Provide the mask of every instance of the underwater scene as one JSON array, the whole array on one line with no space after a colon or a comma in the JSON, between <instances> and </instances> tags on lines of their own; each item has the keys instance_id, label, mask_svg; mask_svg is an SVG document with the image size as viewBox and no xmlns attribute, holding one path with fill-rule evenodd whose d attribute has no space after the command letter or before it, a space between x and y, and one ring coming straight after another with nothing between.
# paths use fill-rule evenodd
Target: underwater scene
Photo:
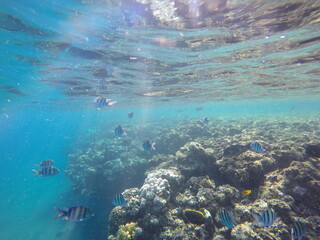
<instances>
[{"instance_id":1,"label":"underwater scene","mask_svg":"<svg viewBox=\"0 0 320 240\"><path fill-rule=\"evenodd\" d=\"M320 240L320 1L316 0L41 0L2 0L0 4L0 72L0 240L262 240Z\"/></svg>"}]
</instances>

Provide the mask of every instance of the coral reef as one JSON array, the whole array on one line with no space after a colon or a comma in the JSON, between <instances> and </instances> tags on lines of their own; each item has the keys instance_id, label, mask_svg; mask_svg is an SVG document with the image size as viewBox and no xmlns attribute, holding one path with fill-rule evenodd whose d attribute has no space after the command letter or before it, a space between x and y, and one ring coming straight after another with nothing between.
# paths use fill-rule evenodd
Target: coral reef
<instances>
[{"instance_id":1,"label":"coral reef","mask_svg":"<svg viewBox=\"0 0 320 240\"><path fill-rule=\"evenodd\" d=\"M70 156L71 165L68 174L74 182L85 181L78 186L79 190L90 189L87 180L91 174L96 177L97 173L101 171L99 165L111 173L102 175L112 184L117 184L117 176L123 176L123 171L130 176L135 168L141 175L140 184L134 183L122 193L127 201L127 207L114 207L109 216L108 234L110 239L125 239L117 233L128 224L137 223L129 235L139 240L210 239L264 239L290 239L292 223L298 220L307 223L306 239L316 239L320 234L316 227L320 222L320 163L317 157L306 153L306 147L320 143L320 126L318 121L294 118L265 120L243 119L234 120L224 119L211 119L207 125L199 124L196 120L165 129L155 128L153 138L157 143L157 150L153 153L146 153L139 149L135 139L128 140L111 145L109 140L102 143L106 152L96 151L91 147L85 151ZM255 225L253 215L261 213L271 207L279 217L271 226L264 228ZM231 146L245 146L254 141L258 142L267 150L263 153L254 152L248 148L231 154L225 154L225 149ZM237 225L228 230L219 220L218 211L223 208L230 210ZM73 179L73 173L79 171L84 175L85 179ZM253 190L248 196L241 193L247 189ZM126 144L128 151L121 149ZM111 148L116 149L114 155ZM137 133L143 130L135 129Z\"/></svg>"},{"instance_id":2,"label":"coral reef","mask_svg":"<svg viewBox=\"0 0 320 240\"><path fill-rule=\"evenodd\" d=\"M126 136L124 137L112 137L108 139L99 140L90 144L87 148L81 148L74 153L69 155L69 164L65 174L71 179L73 190L82 194L89 195L112 195L116 193L121 189L127 188L135 185L141 184L144 175L144 171L140 171L146 168L147 160L141 155L140 150L137 145L134 144L131 138ZM116 184L117 188L113 188ZM107 189L106 186L110 186Z\"/></svg>"},{"instance_id":3,"label":"coral reef","mask_svg":"<svg viewBox=\"0 0 320 240\"><path fill-rule=\"evenodd\" d=\"M116 235L116 237L115 237L112 235L109 236L108 239L111 240L115 239L120 240L132 240L136 239L139 234L141 234L140 231L141 228L138 228L136 222L131 222L124 225L120 225Z\"/></svg>"}]
</instances>

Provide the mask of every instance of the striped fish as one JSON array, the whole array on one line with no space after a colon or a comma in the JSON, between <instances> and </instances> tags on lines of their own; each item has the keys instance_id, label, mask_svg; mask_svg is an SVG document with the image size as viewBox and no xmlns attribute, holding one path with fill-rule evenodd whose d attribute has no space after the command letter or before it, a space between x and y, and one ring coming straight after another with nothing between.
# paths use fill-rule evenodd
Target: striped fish
<instances>
[{"instance_id":1,"label":"striped fish","mask_svg":"<svg viewBox=\"0 0 320 240\"><path fill-rule=\"evenodd\" d=\"M253 142L251 143L250 144L251 150L258 153L263 153L267 150L263 149L263 147L257 142Z\"/></svg>"},{"instance_id":2,"label":"striped fish","mask_svg":"<svg viewBox=\"0 0 320 240\"><path fill-rule=\"evenodd\" d=\"M48 160L45 160L38 164L35 165L38 167L43 167L41 168L45 167L48 167L53 165L54 161L55 160L50 159L46 159Z\"/></svg>"},{"instance_id":3,"label":"striped fish","mask_svg":"<svg viewBox=\"0 0 320 240\"><path fill-rule=\"evenodd\" d=\"M71 207L64 209L57 208L55 209L59 212L58 216L54 217L56 218L54 219L64 217L64 220L70 221L77 222L81 221L86 220L94 215L91 210L87 207L83 206L74 206L76 207Z\"/></svg>"},{"instance_id":4,"label":"striped fish","mask_svg":"<svg viewBox=\"0 0 320 240\"><path fill-rule=\"evenodd\" d=\"M255 220L255 224L261 227L268 227L272 225L276 220L277 219L277 215L273 209L267 209L266 211L259 215L254 215Z\"/></svg>"},{"instance_id":5,"label":"striped fish","mask_svg":"<svg viewBox=\"0 0 320 240\"><path fill-rule=\"evenodd\" d=\"M304 223L300 221L296 221L293 226L291 230L291 232L292 240L302 240L302 239L306 232L307 228L307 227L306 223Z\"/></svg>"},{"instance_id":6,"label":"striped fish","mask_svg":"<svg viewBox=\"0 0 320 240\"><path fill-rule=\"evenodd\" d=\"M126 135L125 130L124 132L124 128L123 128L119 125L117 125L114 130L115 135L118 136Z\"/></svg>"},{"instance_id":7,"label":"striped fish","mask_svg":"<svg viewBox=\"0 0 320 240\"><path fill-rule=\"evenodd\" d=\"M117 102L115 101L111 101L111 99L107 99L103 97L100 96L96 98L95 97L94 102L93 100L95 106L99 108L107 106L111 106Z\"/></svg>"},{"instance_id":8,"label":"striped fish","mask_svg":"<svg viewBox=\"0 0 320 240\"><path fill-rule=\"evenodd\" d=\"M143 142L143 147L145 151L148 151L155 150L155 142L151 143L149 140L147 140Z\"/></svg>"},{"instance_id":9,"label":"striped fish","mask_svg":"<svg viewBox=\"0 0 320 240\"><path fill-rule=\"evenodd\" d=\"M113 197L112 202L112 204L116 206L121 206L125 207L126 205L126 201L122 194L117 194Z\"/></svg>"},{"instance_id":10,"label":"striped fish","mask_svg":"<svg viewBox=\"0 0 320 240\"><path fill-rule=\"evenodd\" d=\"M219 209L218 214L220 222L224 225L229 229L230 229L237 225L236 221L234 219L232 212L229 210L227 210L223 208L221 209Z\"/></svg>"},{"instance_id":11,"label":"striped fish","mask_svg":"<svg viewBox=\"0 0 320 240\"><path fill-rule=\"evenodd\" d=\"M40 175L42 177L53 176L57 175L60 171L58 168L51 166L47 167L46 167L39 170L34 170L34 169L32 170L36 173L33 175Z\"/></svg>"}]
</instances>

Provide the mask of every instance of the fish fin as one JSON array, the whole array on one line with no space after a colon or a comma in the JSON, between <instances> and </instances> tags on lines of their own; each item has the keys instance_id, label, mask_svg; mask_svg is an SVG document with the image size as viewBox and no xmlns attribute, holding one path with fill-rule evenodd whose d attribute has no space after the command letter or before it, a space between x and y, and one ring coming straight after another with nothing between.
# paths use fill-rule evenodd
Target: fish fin
<instances>
[{"instance_id":1,"label":"fish fin","mask_svg":"<svg viewBox=\"0 0 320 240\"><path fill-rule=\"evenodd\" d=\"M41 167L40 164L35 164L36 167Z\"/></svg>"},{"instance_id":2,"label":"fish fin","mask_svg":"<svg viewBox=\"0 0 320 240\"><path fill-rule=\"evenodd\" d=\"M117 101L110 101L112 102L107 102L108 106L111 106L117 103Z\"/></svg>"},{"instance_id":3,"label":"fish fin","mask_svg":"<svg viewBox=\"0 0 320 240\"><path fill-rule=\"evenodd\" d=\"M254 220L253 224L257 226L261 227L261 223L259 219L260 219L261 216L258 214L252 214L253 218L254 216Z\"/></svg>"},{"instance_id":4,"label":"fish fin","mask_svg":"<svg viewBox=\"0 0 320 240\"><path fill-rule=\"evenodd\" d=\"M282 219L276 215L278 214L275 215L275 219L273 223L273 224L276 223Z\"/></svg>"},{"instance_id":5,"label":"fish fin","mask_svg":"<svg viewBox=\"0 0 320 240\"><path fill-rule=\"evenodd\" d=\"M53 218L55 219L60 218L64 216L68 217L66 215L66 211L63 210L59 208L55 208L58 212L59 214L55 217Z\"/></svg>"},{"instance_id":6,"label":"fish fin","mask_svg":"<svg viewBox=\"0 0 320 240\"><path fill-rule=\"evenodd\" d=\"M251 150L251 143L250 143L246 145L245 146L245 151L250 150Z\"/></svg>"},{"instance_id":7,"label":"fish fin","mask_svg":"<svg viewBox=\"0 0 320 240\"><path fill-rule=\"evenodd\" d=\"M230 211L230 215L233 226L235 226L239 223L236 221L235 215L234 217L234 212L232 211Z\"/></svg>"},{"instance_id":8,"label":"fish fin","mask_svg":"<svg viewBox=\"0 0 320 240\"><path fill-rule=\"evenodd\" d=\"M156 150L155 147L156 142L153 142L151 145L151 149L154 150Z\"/></svg>"},{"instance_id":9,"label":"fish fin","mask_svg":"<svg viewBox=\"0 0 320 240\"><path fill-rule=\"evenodd\" d=\"M40 175L40 171L33 169L31 170L35 172L33 175L33 176L38 175Z\"/></svg>"}]
</instances>

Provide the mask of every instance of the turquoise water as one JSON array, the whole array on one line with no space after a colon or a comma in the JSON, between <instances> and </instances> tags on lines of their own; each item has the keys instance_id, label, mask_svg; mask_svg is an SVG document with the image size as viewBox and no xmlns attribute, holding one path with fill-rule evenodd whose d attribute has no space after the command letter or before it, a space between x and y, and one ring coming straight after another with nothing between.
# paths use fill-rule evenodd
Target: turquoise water
<instances>
[{"instance_id":1,"label":"turquoise water","mask_svg":"<svg viewBox=\"0 0 320 240\"><path fill-rule=\"evenodd\" d=\"M185 10L188 4L177 0L174 7L169 7L168 1L38 1L14 1L0 2L0 38L1 42L0 111L0 194L0 234L2 240L72 239L83 240L107 238L108 213L112 210L111 195L104 194L91 196L73 191L71 180L65 173L69 166L69 155L90 145L95 145L100 139L113 139L113 127L119 123L128 129L128 136L135 129L150 128L150 136L156 138L153 128L160 129L176 128L189 121L195 121L205 116L211 119L302 119L307 116L319 121L320 105L319 54L320 4L316 1L271 1L267 4L260 1L222 1L210 11L195 1L189 1L189 11ZM80 223L72 223L53 218L56 214L55 207L64 207L85 205L91 208L95 214L94 218ZM49 158L53 159L61 172L58 176L42 178L33 175L32 171L38 163ZM93 99L100 95L118 102L114 106L100 110L93 106ZM140 187L144 179L131 183L127 187ZM136 114L131 121L126 114L131 111ZM139 136L134 136L136 145L140 145ZM203 110L197 111L200 106Z\"/></svg>"}]
</instances>

